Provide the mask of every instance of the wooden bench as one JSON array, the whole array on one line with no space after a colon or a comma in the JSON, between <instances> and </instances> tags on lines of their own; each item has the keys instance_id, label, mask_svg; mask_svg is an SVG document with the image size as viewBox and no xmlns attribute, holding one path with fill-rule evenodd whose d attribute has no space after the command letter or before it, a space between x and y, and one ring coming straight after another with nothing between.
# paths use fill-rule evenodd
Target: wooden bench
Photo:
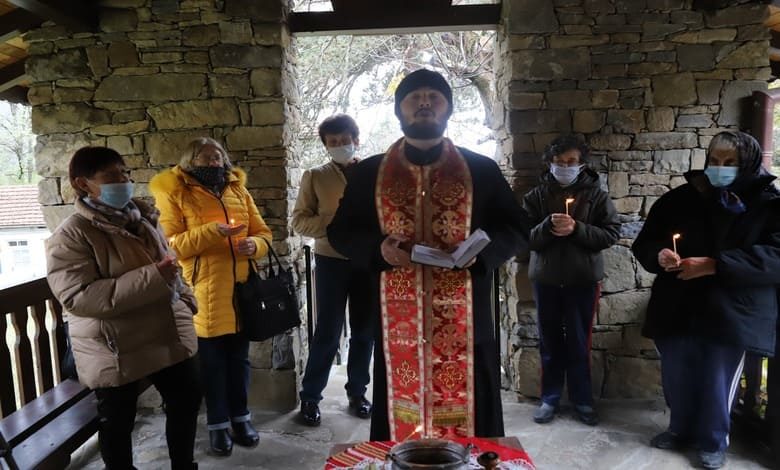
<instances>
[{"instance_id":1,"label":"wooden bench","mask_svg":"<svg viewBox=\"0 0 780 470\"><path fill-rule=\"evenodd\" d=\"M62 379L60 364L66 347L61 305L54 299L45 278L0 291L0 382L3 386L0 393L0 468L19 469L63 469L70 461L70 455L97 431L98 421L95 394L72 379ZM9 328L16 340L8 345L6 339Z\"/></svg>"}]
</instances>

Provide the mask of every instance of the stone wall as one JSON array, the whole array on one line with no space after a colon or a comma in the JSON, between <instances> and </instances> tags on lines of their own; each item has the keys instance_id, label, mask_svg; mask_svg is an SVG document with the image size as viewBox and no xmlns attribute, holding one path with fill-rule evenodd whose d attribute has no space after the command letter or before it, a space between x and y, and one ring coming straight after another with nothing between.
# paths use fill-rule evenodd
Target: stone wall
<instances>
[{"instance_id":1,"label":"stone wall","mask_svg":"<svg viewBox=\"0 0 780 470\"><path fill-rule=\"evenodd\" d=\"M760 23L767 7L743 0L715 13L693 12L690 0L504 0L503 21L497 38L495 127L500 142L497 156L520 195L533 185L539 173L542 148L555 136L571 132L583 135L593 148L594 164L621 215L623 237L618 245L606 251L607 272L593 336L594 391L599 397L655 397L660 391L658 362L653 345L638 332L652 279L633 259L628 249L652 203L668 189L682 183L682 172L703 165L708 140L721 129L741 127L741 99L766 86L770 77L766 52L769 37ZM74 195L66 179L69 156L82 145L108 145L126 157L141 196L148 196L146 184L155 173L179 160L178 152L192 137L208 135L224 142L234 161L248 172L248 186L273 232L278 251L300 267L300 243L287 226L299 177L294 138L299 117L293 43L285 26L287 0L101 0L99 32L74 33L50 24L25 36L30 45L27 71L33 82L28 98L33 105L33 130L38 136L36 156L42 206L50 229L70 213ZM506 384L525 396L537 396L540 389L535 312L523 259L504 267L502 297ZM302 347L302 328L296 335L253 346L252 358L255 405L284 409L295 404L295 372L287 367L302 365L291 353Z\"/></svg>"},{"instance_id":2,"label":"stone wall","mask_svg":"<svg viewBox=\"0 0 780 470\"><path fill-rule=\"evenodd\" d=\"M71 212L74 194L67 180L67 164L72 153L83 145L107 145L122 154L132 171L139 196L148 196L147 182L162 169L177 163L184 145L197 136L211 136L224 143L233 162L248 172L248 187L273 233L277 252L298 263L300 240L292 237L286 223L294 202L288 188L300 178L292 149L298 113L297 93L290 39L285 22L287 0L265 1L239 0L101 0L99 31L74 34L59 26L49 25L25 35L30 45L27 72L33 83L28 96L33 107L32 120L33 132L37 134L36 167L41 176L40 201L50 230ZM273 354L271 341L252 346L253 404L280 409L293 408L297 400L292 337L277 337Z\"/></svg>"},{"instance_id":3,"label":"stone wall","mask_svg":"<svg viewBox=\"0 0 780 470\"><path fill-rule=\"evenodd\" d=\"M595 397L646 397L660 394L659 362L652 342L640 336L640 327L653 278L633 259L629 248L652 204L667 190L683 183L682 172L704 166L706 148L712 136L722 130L743 128L741 107L754 90L765 90L770 73L767 55L768 33L761 24L767 6L747 1L732 1L729 7L715 12L692 11L692 0L505 0L503 22L498 39L497 68L499 156L520 195L533 186L539 173L541 151L552 138L564 133L582 134L593 149L593 163L621 216L622 240L605 253L607 272L594 328L592 359ZM503 324L507 341L503 346L508 384L523 396L539 396L540 386L538 343L534 306L525 263L519 262L507 268L502 296L506 299Z\"/></svg>"}]
</instances>

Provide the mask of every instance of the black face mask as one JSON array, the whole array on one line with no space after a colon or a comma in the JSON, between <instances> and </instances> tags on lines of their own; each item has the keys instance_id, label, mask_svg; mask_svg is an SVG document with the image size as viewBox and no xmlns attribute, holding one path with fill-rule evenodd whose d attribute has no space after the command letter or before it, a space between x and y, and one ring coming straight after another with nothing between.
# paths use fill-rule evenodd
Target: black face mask
<instances>
[{"instance_id":1,"label":"black face mask","mask_svg":"<svg viewBox=\"0 0 780 470\"><path fill-rule=\"evenodd\" d=\"M188 172L203 185L210 188L223 186L225 182L225 167L195 167Z\"/></svg>"}]
</instances>

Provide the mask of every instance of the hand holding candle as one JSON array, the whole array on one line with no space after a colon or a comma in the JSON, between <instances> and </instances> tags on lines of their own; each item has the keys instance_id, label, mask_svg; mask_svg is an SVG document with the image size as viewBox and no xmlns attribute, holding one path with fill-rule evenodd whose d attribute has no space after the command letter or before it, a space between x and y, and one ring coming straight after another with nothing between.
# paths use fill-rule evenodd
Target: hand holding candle
<instances>
[{"instance_id":1,"label":"hand holding candle","mask_svg":"<svg viewBox=\"0 0 780 470\"><path fill-rule=\"evenodd\" d=\"M574 198L566 198L565 201L565 214L568 215L569 215L569 205L574 202Z\"/></svg>"},{"instance_id":2,"label":"hand holding candle","mask_svg":"<svg viewBox=\"0 0 780 470\"><path fill-rule=\"evenodd\" d=\"M235 236L239 234L246 228L246 224L235 224L234 219L230 219L230 224L217 223L217 228L221 235L225 237Z\"/></svg>"},{"instance_id":3,"label":"hand holding candle","mask_svg":"<svg viewBox=\"0 0 780 470\"><path fill-rule=\"evenodd\" d=\"M173 257L167 254L162 260L156 263L156 267L164 279L168 282L173 281L176 277L178 273L178 268Z\"/></svg>"}]
</instances>

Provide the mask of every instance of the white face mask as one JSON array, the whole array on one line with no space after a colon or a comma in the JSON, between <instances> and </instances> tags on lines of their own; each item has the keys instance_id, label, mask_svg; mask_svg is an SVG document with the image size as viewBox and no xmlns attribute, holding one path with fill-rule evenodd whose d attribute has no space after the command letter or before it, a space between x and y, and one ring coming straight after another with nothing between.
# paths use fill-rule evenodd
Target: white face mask
<instances>
[{"instance_id":1,"label":"white face mask","mask_svg":"<svg viewBox=\"0 0 780 470\"><path fill-rule=\"evenodd\" d=\"M354 144L348 144L348 145L337 147L327 147L327 150L331 157L333 161L339 164L343 165L349 163L353 157L355 153L355 148Z\"/></svg>"},{"instance_id":2,"label":"white face mask","mask_svg":"<svg viewBox=\"0 0 780 470\"><path fill-rule=\"evenodd\" d=\"M568 186L574 182L580 173L584 165L572 166L571 167L558 165L554 163L550 165L550 170L554 178L563 186Z\"/></svg>"}]
</instances>

